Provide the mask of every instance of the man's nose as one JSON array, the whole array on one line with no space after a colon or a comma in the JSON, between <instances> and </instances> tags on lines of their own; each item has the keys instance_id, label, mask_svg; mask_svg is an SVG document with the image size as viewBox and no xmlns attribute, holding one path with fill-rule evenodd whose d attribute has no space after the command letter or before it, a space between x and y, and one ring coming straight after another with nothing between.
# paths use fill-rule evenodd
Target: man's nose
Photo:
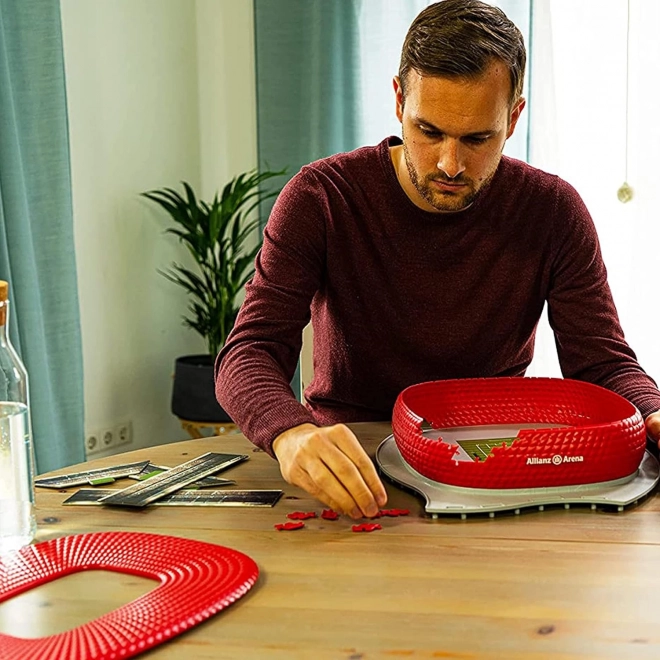
<instances>
[{"instance_id":1,"label":"man's nose","mask_svg":"<svg viewBox=\"0 0 660 660\"><path fill-rule=\"evenodd\" d=\"M454 178L458 176L465 170L465 166L463 162L461 151L461 147L458 140L452 139L445 139L442 144L437 164L437 168L449 178Z\"/></svg>"}]
</instances>

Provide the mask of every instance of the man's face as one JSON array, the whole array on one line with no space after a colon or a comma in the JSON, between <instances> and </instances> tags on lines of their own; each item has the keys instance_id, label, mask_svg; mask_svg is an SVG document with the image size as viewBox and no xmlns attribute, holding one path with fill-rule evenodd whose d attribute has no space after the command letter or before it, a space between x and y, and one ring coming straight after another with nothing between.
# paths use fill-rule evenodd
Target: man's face
<instances>
[{"instance_id":1,"label":"man's face","mask_svg":"<svg viewBox=\"0 0 660 660\"><path fill-rule=\"evenodd\" d=\"M402 125L404 163L397 170L402 186L412 201L425 210L444 212L460 211L470 206L494 175L500 161L506 139L512 134L525 102L521 98L511 107L510 99L511 81L505 64L494 61L480 77L470 79L424 76L411 69L408 75L404 100L399 79L394 79L397 116Z\"/></svg>"}]
</instances>

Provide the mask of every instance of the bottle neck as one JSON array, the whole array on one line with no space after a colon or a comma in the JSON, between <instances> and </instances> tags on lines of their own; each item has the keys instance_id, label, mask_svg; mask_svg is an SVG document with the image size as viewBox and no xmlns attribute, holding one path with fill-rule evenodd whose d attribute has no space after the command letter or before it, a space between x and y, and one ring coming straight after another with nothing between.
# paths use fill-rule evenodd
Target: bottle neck
<instances>
[{"instance_id":1,"label":"bottle neck","mask_svg":"<svg viewBox=\"0 0 660 660\"><path fill-rule=\"evenodd\" d=\"M9 305L7 301L0 300L0 373L0 400L5 401L11 401L28 405L29 400L27 372L20 358L16 352L9 338L8 333Z\"/></svg>"},{"instance_id":2,"label":"bottle neck","mask_svg":"<svg viewBox=\"0 0 660 660\"><path fill-rule=\"evenodd\" d=\"M5 300L6 301L0 301L0 344L5 345L8 340L7 330L9 317L9 301Z\"/></svg>"}]
</instances>

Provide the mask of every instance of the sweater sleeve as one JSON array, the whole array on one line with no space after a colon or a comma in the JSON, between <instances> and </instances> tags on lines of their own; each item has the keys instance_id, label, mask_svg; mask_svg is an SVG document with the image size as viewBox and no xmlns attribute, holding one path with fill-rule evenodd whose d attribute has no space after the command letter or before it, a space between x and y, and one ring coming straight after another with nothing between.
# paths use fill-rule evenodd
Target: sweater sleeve
<instances>
[{"instance_id":1,"label":"sweater sleeve","mask_svg":"<svg viewBox=\"0 0 660 660\"><path fill-rule=\"evenodd\" d=\"M283 189L274 205L264 232L263 244L256 260L254 278L246 285L245 296L234 327L216 360L215 373L216 397L247 438L273 456L272 443L279 434L302 423L315 423L311 412L296 399L290 387L302 346L302 331L310 319L310 305L321 283L325 267L325 236L324 209L327 205L325 194L310 168L303 168Z\"/></svg>"},{"instance_id":2,"label":"sweater sleeve","mask_svg":"<svg viewBox=\"0 0 660 660\"><path fill-rule=\"evenodd\" d=\"M548 298L548 317L555 336L561 370L565 377L588 381L616 392L636 405L644 417L660 409L660 394L655 383L640 366L635 354L626 341L607 279L607 275L594 223L580 196L569 184L559 179L553 217L554 229L553 261Z\"/></svg>"}]
</instances>

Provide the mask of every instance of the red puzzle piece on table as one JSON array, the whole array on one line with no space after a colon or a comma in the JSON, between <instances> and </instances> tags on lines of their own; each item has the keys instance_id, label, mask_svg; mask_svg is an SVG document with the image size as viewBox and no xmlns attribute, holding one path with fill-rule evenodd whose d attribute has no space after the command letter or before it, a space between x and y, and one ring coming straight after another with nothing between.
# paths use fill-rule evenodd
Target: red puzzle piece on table
<instances>
[{"instance_id":1,"label":"red puzzle piece on table","mask_svg":"<svg viewBox=\"0 0 660 660\"><path fill-rule=\"evenodd\" d=\"M377 530L381 530L382 526L377 523L364 523L352 526L352 532L371 532Z\"/></svg>"},{"instance_id":2,"label":"red puzzle piece on table","mask_svg":"<svg viewBox=\"0 0 660 660\"><path fill-rule=\"evenodd\" d=\"M410 511L407 509L400 509L395 508L391 509L384 509L379 511L380 516L395 517L409 515Z\"/></svg>"},{"instance_id":3,"label":"red puzzle piece on table","mask_svg":"<svg viewBox=\"0 0 660 660\"><path fill-rule=\"evenodd\" d=\"M303 520L311 518L316 518L317 514L314 512L306 512L298 511L296 512L292 512L287 514L287 518L294 520Z\"/></svg>"},{"instance_id":4,"label":"red puzzle piece on table","mask_svg":"<svg viewBox=\"0 0 660 660\"><path fill-rule=\"evenodd\" d=\"M326 520L336 520L339 518L339 514L333 510L331 509L324 509L322 513L321 517Z\"/></svg>"},{"instance_id":5,"label":"red puzzle piece on table","mask_svg":"<svg viewBox=\"0 0 660 660\"><path fill-rule=\"evenodd\" d=\"M279 531L291 531L301 529L306 525L302 522L290 522L286 523L280 523L273 526Z\"/></svg>"}]
</instances>

